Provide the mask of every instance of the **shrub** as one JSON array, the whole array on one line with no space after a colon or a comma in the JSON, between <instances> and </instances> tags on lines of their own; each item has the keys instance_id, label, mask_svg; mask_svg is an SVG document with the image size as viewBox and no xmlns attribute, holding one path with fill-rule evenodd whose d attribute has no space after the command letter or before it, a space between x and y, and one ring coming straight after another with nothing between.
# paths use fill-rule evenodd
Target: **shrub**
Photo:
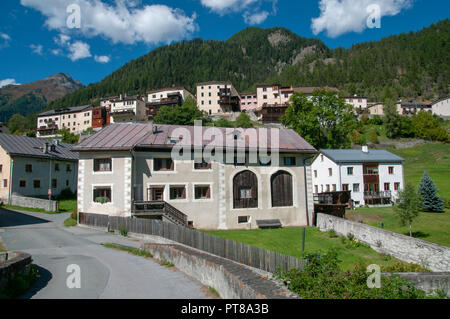
<instances>
[{"instance_id":1,"label":"shrub","mask_svg":"<svg viewBox=\"0 0 450 319\"><path fill-rule=\"evenodd\" d=\"M128 235L128 233L125 227L126 226L121 225L120 227L119 225L119 231L121 236L127 237Z\"/></svg>"},{"instance_id":2,"label":"shrub","mask_svg":"<svg viewBox=\"0 0 450 319\"><path fill-rule=\"evenodd\" d=\"M427 297L425 293L406 280L396 275L388 277L381 276L381 288L368 289L367 282L368 275L365 264L358 263L352 271L344 271L339 268L340 261L336 250L330 250L325 254L311 254L306 256L307 263L304 269L295 269L288 271L277 271L276 276L281 279L287 284L289 289L303 298L310 299L418 299Z\"/></svg>"},{"instance_id":3,"label":"shrub","mask_svg":"<svg viewBox=\"0 0 450 319\"><path fill-rule=\"evenodd\" d=\"M412 264L398 261L393 264L388 266L383 267L382 271L385 272L394 272L392 273L399 272L430 272L430 271L417 264Z\"/></svg>"},{"instance_id":4,"label":"shrub","mask_svg":"<svg viewBox=\"0 0 450 319\"><path fill-rule=\"evenodd\" d=\"M356 238L355 237L352 233L348 233L347 235L347 239L351 241L352 241Z\"/></svg>"},{"instance_id":5,"label":"shrub","mask_svg":"<svg viewBox=\"0 0 450 319\"><path fill-rule=\"evenodd\" d=\"M370 134L369 138L371 143L378 144L379 142L378 138L378 134L375 128L373 128L370 130Z\"/></svg>"},{"instance_id":6,"label":"shrub","mask_svg":"<svg viewBox=\"0 0 450 319\"><path fill-rule=\"evenodd\" d=\"M76 193L72 192L73 191L69 188L65 188L67 189L62 190L57 199L60 200L65 200L76 199Z\"/></svg>"}]
</instances>

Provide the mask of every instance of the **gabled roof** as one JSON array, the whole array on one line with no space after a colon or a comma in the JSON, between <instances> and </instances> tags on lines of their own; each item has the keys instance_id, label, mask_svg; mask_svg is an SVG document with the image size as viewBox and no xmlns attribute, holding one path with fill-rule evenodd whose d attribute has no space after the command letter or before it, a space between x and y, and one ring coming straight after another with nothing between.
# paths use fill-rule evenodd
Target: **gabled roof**
<instances>
[{"instance_id":1,"label":"gabled roof","mask_svg":"<svg viewBox=\"0 0 450 319\"><path fill-rule=\"evenodd\" d=\"M172 149L177 142L184 146L193 146L194 126L159 125L155 125L140 123L114 123L106 127L96 134L88 138L74 148L74 151L84 152L89 151L126 151L146 149ZM282 129L277 131L279 132L279 143L280 153L301 153L314 154L318 151L292 130ZM226 139L234 140L234 135L237 135L238 140L245 141L246 148L253 148L254 144L249 142L249 138L245 135L240 134L239 129L233 130L215 127L215 129L221 132L224 140L223 146ZM180 140L175 131L181 128L186 129L190 133L192 141L185 140ZM270 130L268 130L267 147L271 147L273 138ZM216 138L212 136L211 140L202 140L203 146L209 145ZM200 127L203 133L212 127ZM257 140L257 146L261 147L264 145ZM257 135L258 137L260 128L256 128Z\"/></svg>"},{"instance_id":2,"label":"gabled roof","mask_svg":"<svg viewBox=\"0 0 450 319\"><path fill-rule=\"evenodd\" d=\"M78 161L78 153L72 151L73 145L64 143L60 143L60 145L55 145L55 150L51 151L49 147L49 153L44 153L43 149L46 142L51 145L51 142L45 139L35 138L17 135L13 135L0 133L0 146L11 156L15 156L32 157L48 159L72 161Z\"/></svg>"},{"instance_id":3,"label":"gabled roof","mask_svg":"<svg viewBox=\"0 0 450 319\"><path fill-rule=\"evenodd\" d=\"M359 163L376 162L397 163L401 163L405 160L400 157L385 150L369 150L368 154L361 150L345 149L336 150L332 149L324 149L320 151L321 153L332 160L336 163Z\"/></svg>"},{"instance_id":4,"label":"gabled roof","mask_svg":"<svg viewBox=\"0 0 450 319\"><path fill-rule=\"evenodd\" d=\"M70 107L54 110L49 111L39 114L38 117L47 116L59 115L63 114L76 113L81 112L87 109L92 108L92 105L83 105L85 106L80 106Z\"/></svg>"}]
</instances>

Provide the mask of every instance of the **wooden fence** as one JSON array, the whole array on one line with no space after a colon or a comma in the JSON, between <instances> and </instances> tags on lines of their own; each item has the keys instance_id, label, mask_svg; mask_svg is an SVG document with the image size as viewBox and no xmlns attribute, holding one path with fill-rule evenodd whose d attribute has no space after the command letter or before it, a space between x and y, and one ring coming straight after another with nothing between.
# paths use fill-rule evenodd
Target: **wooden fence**
<instances>
[{"instance_id":1,"label":"wooden fence","mask_svg":"<svg viewBox=\"0 0 450 319\"><path fill-rule=\"evenodd\" d=\"M237 242L215 236L195 230L158 220L118 217L94 214L79 213L79 223L89 226L107 228L110 230L125 230L130 233L135 233L147 235L156 235L194 248L256 268L273 273L279 269L284 270L289 270L303 267L303 262L301 259ZM300 235L299 237L299 246L300 244Z\"/></svg>"}]
</instances>

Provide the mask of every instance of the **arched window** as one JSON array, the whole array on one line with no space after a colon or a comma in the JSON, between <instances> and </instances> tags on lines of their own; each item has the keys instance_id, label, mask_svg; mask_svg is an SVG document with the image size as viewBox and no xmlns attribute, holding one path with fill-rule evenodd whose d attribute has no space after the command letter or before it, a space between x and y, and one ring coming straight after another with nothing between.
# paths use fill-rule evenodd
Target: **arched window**
<instances>
[{"instance_id":1,"label":"arched window","mask_svg":"<svg viewBox=\"0 0 450 319\"><path fill-rule=\"evenodd\" d=\"M256 175L252 172L247 170L239 173L234 177L233 182L233 205L234 209L251 208L258 208L258 180Z\"/></svg>"},{"instance_id":2,"label":"arched window","mask_svg":"<svg viewBox=\"0 0 450 319\"><path fill-rule=\"evenodd\" d=\"M272 203L272 207L288 207L293 206L293 188L292 175L285 171L279 171L271 176L271 189Z\"/></svg>"}]
</instances>

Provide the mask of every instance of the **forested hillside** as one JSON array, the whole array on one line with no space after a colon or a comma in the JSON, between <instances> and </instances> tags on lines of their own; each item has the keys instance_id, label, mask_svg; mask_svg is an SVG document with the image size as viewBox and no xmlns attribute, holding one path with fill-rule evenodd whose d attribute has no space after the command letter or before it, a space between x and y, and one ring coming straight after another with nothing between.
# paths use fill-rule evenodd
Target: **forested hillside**
<instances>
[{"instance_id":1,"label":"forested hillside","mask_svg":"<svg viewBox=\"0 0 450 319\"><path fill-rule=\"evenodd\" d=\"M373 100L382 100L386 97L406 99L430 100L449 95L450 71L450 21L447 19L418 32L391 36L376 42L360 43L348 49L340 48L330 50L320 40L302 38L283 28L261 29L254 27L243 30L226 41L200 40L184 41L155 49L146 55L128 63L101 81L76 91L47 105L48 109L92 103L102 97L113 96L122 93L143 93L147 90L182 85L195 92L194 85L198 82L214 80L231 80L240 92L252 90L256 84L267 83L279 83L283 85L304 86L328 86L340 88L346 94L359 94L367 96Z\"/></svg>"},{"instance_id":2,"label":"forested hillside","mask_svg":"<svg viewBox=\"0 0 450 319\"><path fill-rule=\"evenodd\" d=\"M358 94L367 96L372 99L382 101L386 96L398 99L411 99L432 100L449 95L450 73L450 20L447 19L415 33L402 34L385 38L380 41L364 43L355 45L348 50L341 48L310 56L303 62L291 67L278 76L269 78L268 82L284 83L284 85L319 86L326 85L339 88L347 94Z\"/></svg>"}]
</instances>

